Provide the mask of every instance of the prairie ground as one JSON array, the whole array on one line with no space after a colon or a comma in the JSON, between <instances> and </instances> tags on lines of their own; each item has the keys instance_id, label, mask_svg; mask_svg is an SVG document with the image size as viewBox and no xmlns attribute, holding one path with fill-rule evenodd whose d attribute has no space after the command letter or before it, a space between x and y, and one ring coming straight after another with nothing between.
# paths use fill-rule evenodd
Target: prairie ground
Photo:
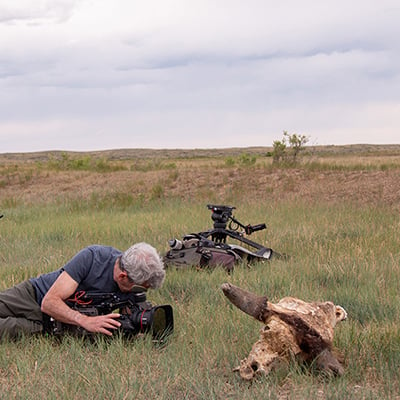
<instances>
[{"instance_id":1,"label":"prairie ground","mask_svg":"<svg viewBox=\"0 0 400 400\"><path fill-rule=\"evenodd\" d=\"M56 163L62 156L60 152L17 154L0 154L0 202L5 199L30 203L50 202L63 197L81 199L87 199L94 195L101 197L107 195L121 196L128 195L135 199L145 200L152 197L179 198L183 199L204 198L227 199L248 198L269 201L289 200L296 198L311 202L337 202L348 201L363 204L378 204L400 208L400 146L365 146L339 147L324 147L308 152L301 160L301 165L295 168L273 168L268 148L211 150L126 150L85 153L68 153L68 160L100 160L108 166L105 172L71 166L63 167L62 162ZM243 155L256 158L253 164L246 163Z\"/></svg>"},{"instance_id":2,"label":"prairie ground","mask_svg":"<svg viewBox=\"0 0 400 400\"><path fill-rule=\"evenodd\" d=\"M168 269L165 283L161 289L151 293L150 300L157 304L170 304L174 307L175 332L166 347L156 350L148 340L127 342L116 339L93 346L70 337L60 343L48 337L25 338L21 341L0 343L0 398L15 399L147 399L232 399L399 399L400 319L399 221L400 217L400 145L386 146L357 145L308 148L295 165L273 165L269 148L202 150L146 150L134 149L84 153L52 152L21 154L0 154L0 225L0 291L34 275L57 269L82 247L94 243L105 243L123 249L139 238L165 251L168 238L204 229L212 224L204 205L214 202L238 207L235 214L243 223L267 223L267 230L254 233L254 239L291 256L284 260L238 266L230 276L220 269L209 271ZM275 301L288 295L308 300L330 300L344 307L350 317L335 330L335 346L344 358L345 375L337 379L325 379L295 365L248 384L232 371L248 353L259 335L260 323L228 305L219 286L227 281Z\"/></svg>"}]
</instances>

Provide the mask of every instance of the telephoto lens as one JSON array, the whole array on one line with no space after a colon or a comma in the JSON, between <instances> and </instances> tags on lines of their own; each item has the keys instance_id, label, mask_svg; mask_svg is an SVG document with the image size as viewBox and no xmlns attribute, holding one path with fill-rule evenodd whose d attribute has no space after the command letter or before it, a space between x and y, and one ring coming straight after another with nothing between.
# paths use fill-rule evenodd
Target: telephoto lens
<instances>
[{"instance_id":1,"label":"telephoto lens","mask_svg":"<svg viewBox=\"0 0 400 400\"><path fill-rule=\"evenodd\" d=\"M120 328L125 335L136 335L140 333L144 333L151 332L153 339L161 340L172 334L174 325L173 320L173 308L169 305L160 305L145 309L141 307L131 308L130 314L122 314L118 320L121 324Z\"/></svg>"},{"instance_id":2,"label":"telephoto lens","mask_svg":"<svg viewBox=\"0 0 400 400\"><path fill-rule=\"evenodd\" d=\"M171 249L175 250L179 250L183 248L183 242L175 238L174 239L170 239L168 242Z\"/></svg>"}]
</instances>

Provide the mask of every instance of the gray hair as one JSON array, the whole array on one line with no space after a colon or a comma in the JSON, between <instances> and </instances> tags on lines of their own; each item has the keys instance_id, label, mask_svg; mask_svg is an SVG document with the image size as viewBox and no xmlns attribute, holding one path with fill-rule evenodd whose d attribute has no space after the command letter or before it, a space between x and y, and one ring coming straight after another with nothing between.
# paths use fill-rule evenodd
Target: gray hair
<instances>
[{"instance_id":1,"label":"gray hair","mask_svg":"<svg viewBox=\"0 0 400 400\"><path fill-rule=\"evenodd\" d=\"M133 245L122 254L121 261L123 267L132 281L139 285L146 283L153 289L161 287L165 278L165 271L163 261L155 248L147 243L142 242Z\"/></svg>"}]
</instances>

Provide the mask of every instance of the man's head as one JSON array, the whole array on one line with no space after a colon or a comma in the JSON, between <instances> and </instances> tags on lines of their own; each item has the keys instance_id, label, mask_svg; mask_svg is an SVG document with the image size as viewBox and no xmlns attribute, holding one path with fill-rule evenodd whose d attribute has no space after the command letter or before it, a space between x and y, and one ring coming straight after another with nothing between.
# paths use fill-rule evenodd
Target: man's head
<instances>
[{"instance_id":1,"label":"man's head","mask_svg":"<svg viewBox=\"0 0 400 400\"><path fill-rule=\"evenodd\" d=\"M139 285L149 288L155 289L161 287L165 278L165 271L162 259L155 248L148 244L142 242L134 245L125 251L119 260L119 267L121 271L126 272L127 277L132 284ZM121 288L127 290L126 285L125 287L121 287L120 281L117 281Z\"/></svg>"}]
</instances>

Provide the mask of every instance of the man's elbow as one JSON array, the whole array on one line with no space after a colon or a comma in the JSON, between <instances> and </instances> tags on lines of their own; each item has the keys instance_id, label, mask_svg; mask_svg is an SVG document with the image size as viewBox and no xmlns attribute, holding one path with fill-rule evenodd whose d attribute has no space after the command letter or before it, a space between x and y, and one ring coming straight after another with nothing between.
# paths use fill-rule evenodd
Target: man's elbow
<instances>
[{"instance_id":1,"label":"man's elbow","mask_svg":"<svg viewBox=\"0 0 400 400\"><path fill-rule=\"evenodd\" d=\"M50 309L51 309L50 305L51 301L47 295L45 295L42 301L41 306L41 311L44 313L48 314Z\"/></svg>"}]
</instances>

